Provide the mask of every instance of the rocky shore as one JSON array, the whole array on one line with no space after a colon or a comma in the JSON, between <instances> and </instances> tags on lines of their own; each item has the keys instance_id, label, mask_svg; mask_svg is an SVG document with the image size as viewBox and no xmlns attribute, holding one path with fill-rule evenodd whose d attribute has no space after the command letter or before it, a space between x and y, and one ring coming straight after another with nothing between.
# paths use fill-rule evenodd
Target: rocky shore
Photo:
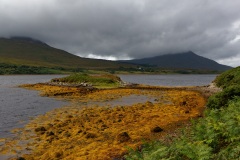
<instances>
[{"instance_id":1,"label":"rocky shore","mask_svg":"<svg viewBox=\"0 0 240 160\"><path fill-rule=\"evenodd\" d=\"M10 149L16 151L22 159L104 159L102 160L118 159L124 155L127 151L126 146L133 148L138 148L145 141L149 141L161 139L165 139L179 128L185 126L192 119L201 117L206 103L206 98L215 92L220 90L213 85L199 87L155 87L136 85L127 85L126 87L110 89L97 89L89 85L82 84L76 85L61 84L57 82L43 83L28 85L21 86L30 89L35 89L40 91L42 96L48 96L67 99L72 101L71 105L66 107L60 108L38 117L29 123L25 128L22 134L14 148L10 148L7 145L0 149L1 152L6 152ZM76 102L83 102L87 103L93 101L109 101L131 95L145 95L156 100L153 102L137 103L130 106L125 106L119 105L114 107L104 106L95 106L88 107L78 106ZM26 149L31 152L28 154L22 154ZM23 142L30 142L21 146L17 144Z\"/></svg>"}]
</instances>

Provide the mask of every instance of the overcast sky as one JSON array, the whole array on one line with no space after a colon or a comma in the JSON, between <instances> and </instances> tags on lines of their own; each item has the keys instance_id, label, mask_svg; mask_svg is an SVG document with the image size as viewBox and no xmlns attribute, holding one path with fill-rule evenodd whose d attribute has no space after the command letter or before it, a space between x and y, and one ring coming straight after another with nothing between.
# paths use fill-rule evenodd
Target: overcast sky
<instances>
[{"instance_id":1,"label":"overcast sky","mask_svg":"<svg viewBox=\"0 0 240 160\"><path fill-rule=\"evenodd\" d=\"M141 58L155 56L163 54L183 52L191 50L199 55L215 60L223 64L234 66L240 66L240 0L0 0L0 37L23 36L35 38L45 42L52 46L65 50L69 52L83 57L113 59L118 59Z\"/></svg>"}]
</instances>

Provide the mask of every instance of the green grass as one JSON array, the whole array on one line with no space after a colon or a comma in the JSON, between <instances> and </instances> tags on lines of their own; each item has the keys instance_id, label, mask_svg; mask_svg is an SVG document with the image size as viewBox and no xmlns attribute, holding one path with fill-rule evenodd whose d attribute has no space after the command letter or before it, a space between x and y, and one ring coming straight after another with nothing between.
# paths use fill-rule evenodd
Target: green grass
<instances>
[{"instance_id":1,"label":"green grass","mask_svg":"<svg viewBox=\"0 0 240 160\"><path fill-rule=\"evenodd\" d=\"M215 82L216 82L218 86L223 88L222 92L220 92L210 97L207 105L208 107L205 111L204 118L201 118L192 122L191 128L184 131L180 137L173 139L171 143L165 143L158 141L153 142L144 144L142 150L137 150L129 149L129 153L124 157L128 160L150 160L154 159L177 160L217 160L228 159L232 160L239 159L240 151L240 90L240 83L239 79L240 75L240 67L233 69L225 72L216 78Z\"/></svg>"},{"instance_id":2,"label":"green grass","mask_svg":"<svg viewBox=\"0 0 240 160\"><path fill-rule=\"evenodd\" d=\"M77 74L72 74L66 77L54 79L51 81L60 82L61 82L73 84L85 83L90 84L95 87L100 88L113 88L121 86L121 79L118 77L114 75L108 74L98 74L92 75L84 73L75 73Z\"/></svg>"}]
</instances>

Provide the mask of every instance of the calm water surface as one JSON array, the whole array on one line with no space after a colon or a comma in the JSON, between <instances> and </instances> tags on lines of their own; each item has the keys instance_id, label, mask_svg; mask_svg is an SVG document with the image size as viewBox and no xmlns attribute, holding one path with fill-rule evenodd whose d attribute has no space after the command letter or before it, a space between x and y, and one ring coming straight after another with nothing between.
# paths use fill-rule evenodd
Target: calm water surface
<instances>
[{"instance_id":1,"label":"calm water surface","mask_svg":"<svg viewBox=\"0 0 240 160\"><path fill-rule=\"evenodd\" d=\"M43 114L55 108L63 106L67 104L67 102L62 101L46 97L40 97L37 91L22 89L24 88L18 88L17 85L22 84L30 83L47 82L53 78L62 77L62 75L23 75L25 76L19 75L14 76L0 76L0 138L11 136L10 130L16 128L23 127L30 118L38 115Z\"/></svg>"},{"instance_id":2,"label":"calm water surface","mask_svg":"<svg viewBox=\"0 0 240 160\"><path fill-rule=\"evenodd\" d=\"M128 82L142 84L158 86L198 86L207 85L210 83L215 79L217 75L215 74L200 74L202 75L194 74L186 75L180 74L182 75L176 74L174 75L119 75L124 82Z\"/></svg>"}]
</instances>

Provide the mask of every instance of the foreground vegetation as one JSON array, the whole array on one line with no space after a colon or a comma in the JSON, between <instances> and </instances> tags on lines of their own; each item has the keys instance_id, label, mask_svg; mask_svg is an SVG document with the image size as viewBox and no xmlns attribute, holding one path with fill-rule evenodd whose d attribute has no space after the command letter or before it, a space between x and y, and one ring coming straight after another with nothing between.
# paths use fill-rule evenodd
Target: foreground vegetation
<instances>
[{"instance_id":1,"label":"foreground vegetation","mask_svg":"<svg viewBox=\"0 0 240 160\"><path fill-rule=\"evenodd\" d=\"M181 137L172 140L171 143L166 143L159 141L145 144L141 150L129 150L129 154L125 156L127 160L138 160L144 159L148 160L155 159L213 159L239 159L240 151L240 105L240 67L237 68L233 69L225 72L216 78L215 82L217 86L218 86L224 89L222 91L210 97L207 104L208 109L205 110L204 118L198 119L200 120L193 121L191 128L186 129L183 133Z\"/></svg>"}]
</instances>

